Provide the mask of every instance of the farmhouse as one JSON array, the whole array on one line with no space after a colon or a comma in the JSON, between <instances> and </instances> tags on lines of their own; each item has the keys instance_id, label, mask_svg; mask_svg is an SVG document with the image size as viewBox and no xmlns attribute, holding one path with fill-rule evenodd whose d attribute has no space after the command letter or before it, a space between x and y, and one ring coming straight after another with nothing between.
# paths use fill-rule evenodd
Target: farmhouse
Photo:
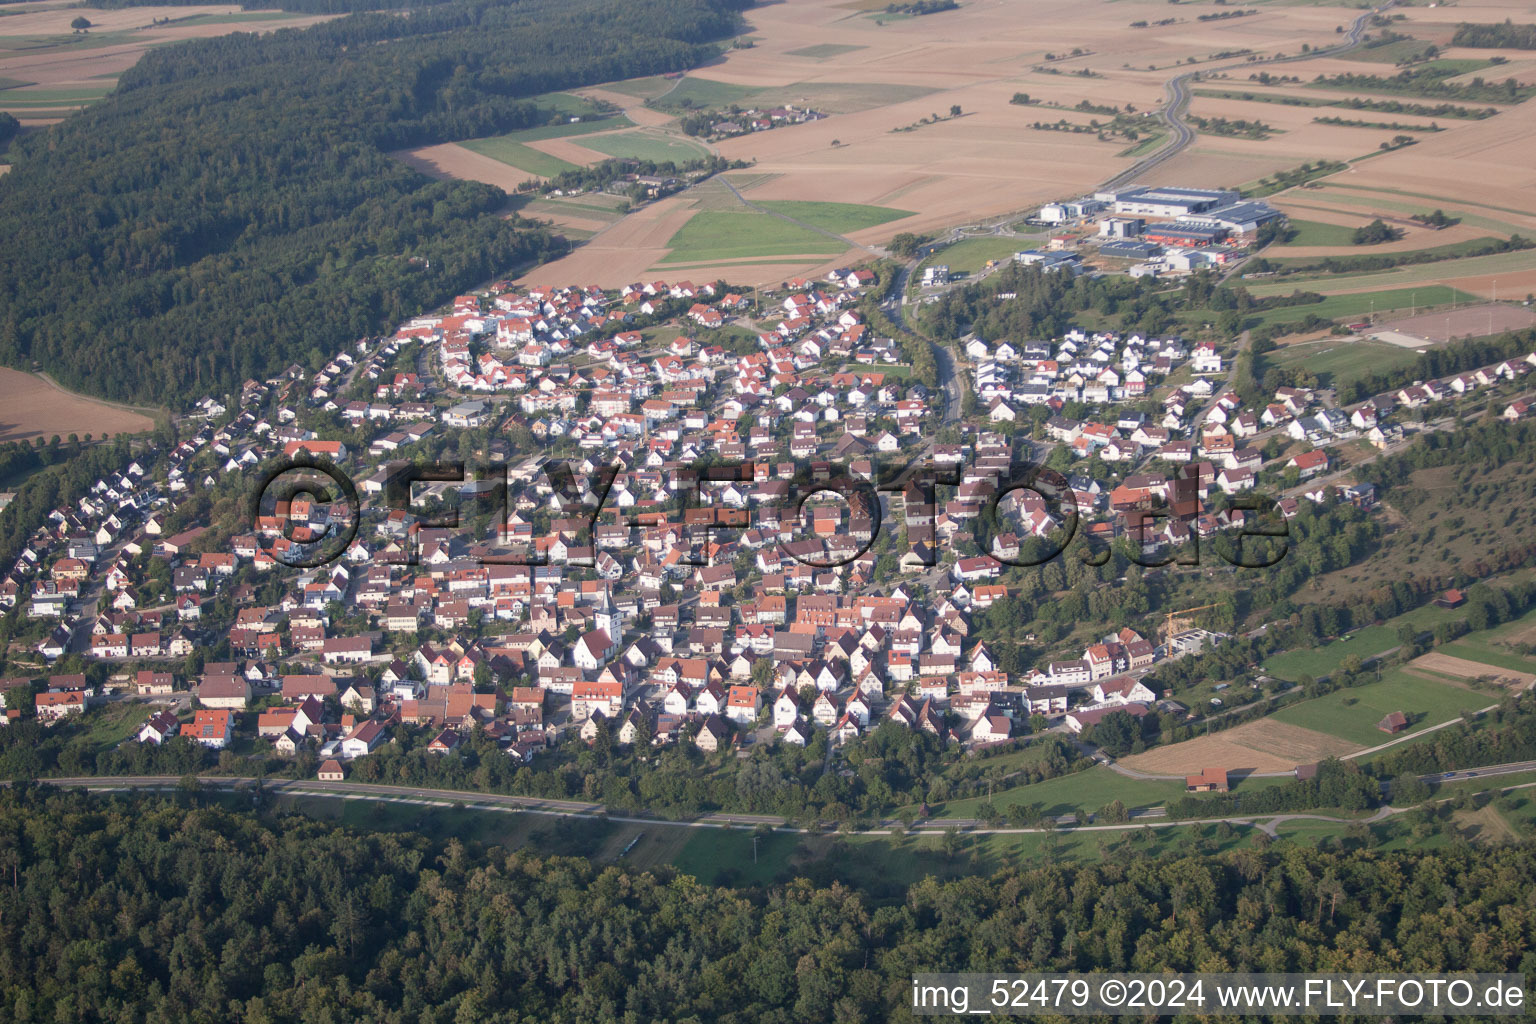
<instances>
[{"instance_id":1,"label":"farmhouse","mask_svg":"<svg viewBox=\"0 0 1536 1024\"><path fill-rule=\"evenodd\" d=\"M1186 792L1227 792L1229 788L1228 773L1225 768L1205 768L1201 774L1186 776Z\"/></svg>"}]
</instances>

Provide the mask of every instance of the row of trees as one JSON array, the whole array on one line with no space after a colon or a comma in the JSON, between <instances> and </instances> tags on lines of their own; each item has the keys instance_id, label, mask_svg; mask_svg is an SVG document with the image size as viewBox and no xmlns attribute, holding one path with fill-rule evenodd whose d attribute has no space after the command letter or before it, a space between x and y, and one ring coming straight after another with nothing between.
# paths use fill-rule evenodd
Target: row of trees
<instances>
[{"instance_id":1,"label":"row of trees","mask_svg":"<svg viewBox=\"0 0 1536 1024\"><path fill-rule=\"evenodd\" d=\"M1504 23L1485 24L1459 23L1452 39L1452 46L1485 48L1536 49L1536 24L1516 24L1507 18Z\"/></svg>"}]
</instances>

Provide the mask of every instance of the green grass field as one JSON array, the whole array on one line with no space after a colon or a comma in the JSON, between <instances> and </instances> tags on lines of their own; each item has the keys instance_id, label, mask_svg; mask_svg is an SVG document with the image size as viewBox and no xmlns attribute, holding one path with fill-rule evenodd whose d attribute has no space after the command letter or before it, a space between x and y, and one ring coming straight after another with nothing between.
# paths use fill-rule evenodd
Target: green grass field
<instances>
[{"instance_id":1,"label":"green grass field","mask_svg":"<svg viewBox=\"0 0 1536 1024\"><path fill-rule=\"evenodd\" d=\"M838 44L825 43L804 47L796 50L786 51L786 55L820 60L867 48L867 47L859 45Z\"/></svg>"},{"instance_id":2,"label":"green grass field","mask_svg":"<svg viewBox=\"0 0 1536 1024\"><path fill-rule=\"evenodd\" d=\"M1262 666L1265 672L1278 678L1293 681L1305 675L1315 678L1331 674L1346 657L1353 656L1364 659L1380 653L1397 645L1395 629L1387 625L1364 627L1351 633L1349 640L1340 639L1317 648L1284 652L1265 661Z\"/></svg>"},{"instance_id":3,"label":"green grass field","mask_svg":"<svg viewBox=\"0 0 1536 1024\"><path fill-rule=\"evenodd\" d=\"M693 215L669 240L666 263L702 263L719 260L747 259L779 255L835 255L847 248L843 243L820 233L763 213L743 212L702 211Z\"/></svg>"},{"instance_id":4,"label":"green grass field","mask_svg":"<svg viewBox=\"0 0 1536 1024\"><path fill-rule=\"evenodd\" d=\"M754 93L751 98L754 105L769 106L788 104L808 107L828 113L851 113L913 100L932 94L938 90L925 86L890 83L847 83L814 81L794 83L786 86L766 89Z\"/></svg>"},{"instance_id":5,"label":"green grass field","mask_svg":"<svg viewBox=\"0 0 1536 1024\"><path fill-rule=\"evenodd\" d=\"M1250 325L1288 323L1303 320L1313 314L1330 319L1350 319L1368 314L1373 310L1378 314L1391 310L1405 309L1481 301L1469 293L1443 285L1427 284L1419 287L1391 289L1328 296L1316 303L1267 310L1250 319ZM1286 294L1298 287L1290 283L1276 287L1267 294ZM1330 279L1330 286L1354 279L1349 278ZM1306 290L1315 290L1322 285L1314 281Z\"/></svg>"},{"instance_id":6,"label":"green grass field","mask_svg":"<svg viewBox=\"0 0 1536 1024\"><path fill-rule=\"evenodd\" d=\"M1359 62L1383 64L1394 64L1423 52L1431 42L1413 38L1405 38L1374 47L1361 47L1347 54L1343 59ZM1427 65L1415 65L1416 68Z\"/></svg>"},{"instance_id":7,"label":"green grass field","mask_svg":"<svg viewBox=\"0 0 1536 1024\"><path fill-rule=\"evenodd\" d=\"M576 169L576 165L532 148L525 143L540 140L578 136L625 127L632 124L627 117L617 115L596 120L548 125L492 137L472 140L461 143L465 148L531 174L550 177L564 171Z\"/></svg>"},{"instance_id":8,"label":"green grass field","mask_svg":"<svg viewBox=\"0 0 1536 1024\"><path fill-rule=\"evenodd\" d=\"M543 177L552 177L566 171L578 169L576 165L542 152L524 144L503 139L486 139L463 143L464 147L524 172Z\"/></svg>"},{"instance_id":9,"label":"green grass field","mask_svg":"<svg viewBox=\"0 0 1536 1024\"><path fill-rule=\"evenodd\" d=\"M658 96L672 88L673 81L658 75L604 84L602 90L646 100Z\"/></svg>"},{"instance_id":10,"label":"green grass field","mask_svg":"<svg viewBox=\"0 0 1536 1024\"><path fill-rule=\"evenodd\" d=\"M679 871L693 876L706 884L715 884L724 875L731 884L767 884L787 868L789 860L800 843L801 837L792 833L774 833L758 840L756 858L754 862L752 833L748 831L715 829L696 829L673 862Z\"/></svg>"},{"instance_id":11,"label":"green grass field","mask_svg":"<svg viewBox=\"0 0 1536 1024\"><path fill-rule=\"evenodd\" d=\"M1146 155L1156 150L1166 139L1166 132L1160 131L1154 131L1131 146L1119 152L1116 156L1133 158Z\"/></svg>"},{"instance_id":12,"label":"green grass field","mask_svg":"<svg viewBox=\"0 0 1536 1024\"><path fill-rule=\"evenodd\" d=\"M1385 342L1363 339L1352 341L1327 339L1320 342L1309 342L1277 349L1267 353L1258 360L1257 372L1260 378L1269 368L1278 367L1304 369L1315 374L1324 387L1337 387L1372 373L1377 373L1412 365L1419 355L1413 350Z\"/></svg>"},{"instance_id":13,"label":"green grass field","mask_svg":"<svg viewBox=\"0 0 1536 1024\"><path fill-rule=\"evenodd\" d=\"M1523 673L1536 673L1536 660L1524 657L1489 642L1481 635L1475 634L1436 648L1438 652L1450 656L1483 663Z\"/></svg>"},{"instance_id":14,"label":"green grass field","mask_svg":"<svg viewBox=\"0 0 1536 1024\"><path fill-rule=\"evenodd\" d=\"M1039 814L1059 815L1072 813L1079 809L1091 812L1117 799L1130 808L1156 806L1183 794L1183 786L1176 781L1137 780L1122 776L1102 765L1087 770L995 793L994 802L1002 811L1017 805L1033 806ZM934 809L936 818L973 818L986 802L985 796L947 802Z\"/></svg>"},{"instance_id":15,"label":"green grass field","mask_svg":"<svg viewBox=\"0 0 1536 1024\"><path fill-rule=\"evenodd\" d=\"M1454 719L1463 711L1485 707L1497 702L1487 695L1409 675L1398 668L1383 670L1381 681L1345 689L1283 708L1270 716L1275 720L1325 733L1369 747L1389 741L1392 737L1376 728L1376 723L1391 711L1403 711L1410 719L1410 732Z\"/></svg>"},{"instance_id":16,"label":"green grass field","mask_svg":"<svg viewBox=\"0 0 1536 1024\"><path fill-rule=\"evenodd\" d=\"M654 105L665 109L710 108L742 103L762 90L754 88L693 76L688 76L677 82L675 86L653 100Z\"/></svg>"},{"instance_id":17,"label":"green grass field","mask_svg":"<svg viewBox=\"0 0 1536 1024\"><path fill-rule=\"evenodd\" d=\"M533 97L529 100L542 109L547 109L568 116L587 116L601 112L598 106L590 100L574 94L565 92L552 92Z\"/></svg>"},{"instance_id":18,"label":"green grass field","mask_svg":"<svg viewBox=\"0 0 1536 1024\"><path fill-rule=\"evenodd\" d=\"M911 211L879 206L843 203L782 200L754 200L755 205L790 217L807 224L840 234L846 234L915 215Z\"/></svg>"},{"instance_id":19,"label":"green grass field","mask_svg":"<svg viewBox=\"0 0 1536 1024\"><path fill-rule=\"evenodd\" d=\"M1486 236L1453 243L1410 250L1403 254L1411 253L1431 262L1460 258L1501 240L1490 236ZM1344 261L1339 270L1327 272L1305 272L1286 278L1291 281L1321 279L1351 272L1350 259L1370 259L1370 247L1362 247L1355 252L1337 255L1334 259ZM1283 257L1286 248L1282 247L1275 250L1277 257L1271 260L1282 267L1315 264L1319 257ZM1341 243L1315 243L1320 244L1351 244L1347 242ZM1302 244L1293 241L1291 245Z\"/></svg>"},{"instance_id":20,"label":"green grass field","mask_svg":"<svg viewBox=\"0 0 1536 1024\"><path fill-rule=\"evenodd\" d=\"M1286 246L1344 246L1351 245L1351 237L1355 228L1319 222L1295 219L1288 221L1288 227L1296 233L1283 245L1274 250L1277 256L1282 255Z\"/></svg>"},{"instance_id":21,"label":"green grass field","mask_svg":"<svg viewBox=\"0 0 1536 1024\"><path fill-rule=\"evenodd\" d=\"M1265 672L1278 678L1294 681L1301 675L1309 675L1315 678L1331 674L1345 658L1352 655L1363 660L1398 646L1397 632L1403 624L1413 625L1421 632L1431 630L1439 623L1462 617L1462 612L1427 604L1373 626L1369 626L1350 632L1348 640L1340 639L1312 649L1285 652L1268 659L1262 666ZM1529 623L1518 620L1498 628L1512 630ZM1473 636L1495 636L1497 630ZM1536 623L1536 611L1526 617Z\"/></svg>"},{"instance_id":22,"label":"green grass field","mask_svg":"<svg viewBox=\"0 0 1536 1024\"><path fill-rule=\"evenodd\" d=\"M702 146L682 138L663 135L654 131L638 130L621 132L581 140L580 145L611 157L680 164L707 157L710 153Z\"/></svg>"}]
</instances>

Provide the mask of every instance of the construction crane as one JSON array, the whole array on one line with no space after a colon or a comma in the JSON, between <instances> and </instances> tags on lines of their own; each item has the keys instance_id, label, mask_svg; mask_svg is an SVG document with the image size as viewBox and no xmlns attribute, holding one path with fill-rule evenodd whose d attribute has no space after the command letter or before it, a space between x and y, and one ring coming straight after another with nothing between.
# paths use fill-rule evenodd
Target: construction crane
<instances>
[{"instance_id":1,"label":"construction crane","mask_svg":"<svg viewBox=\"0 0 1536 1024\"><path fill-rule=\"evenodd\" d=\"M1163 635L1165 642L1171 639L1176 633L1181 632L1192 624L1192 619L1179 618L1196 612L1218 608L1219 604L1209 604L1167 613L1163 630Z\"/></svg>"}]
</instances>

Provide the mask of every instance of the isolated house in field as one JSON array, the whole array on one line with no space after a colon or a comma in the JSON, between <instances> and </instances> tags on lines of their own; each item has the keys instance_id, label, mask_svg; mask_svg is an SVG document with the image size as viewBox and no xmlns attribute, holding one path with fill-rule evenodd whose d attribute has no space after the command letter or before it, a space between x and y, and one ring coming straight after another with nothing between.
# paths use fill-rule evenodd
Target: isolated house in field
<instances>
[{"instance_id":1,"label":"isolated house in field","mask_svg":"<svg viewBox=\"0 0 1536 1024\"><path fill-rule=\"evenodd\" d=\"M1392 711L1376 724L1378 729L1389 734L1395 734L1406 730L1409 724L1406 715L1400 711Z\"/></svg>"},{"instance_id":2,"label":"isolated house in field","mask_svg":"<svg viewBox=\"0 0 1536 1024\"><path fill-rule=\"evenodd\" d=\"M1465 603L1465 595L1460 589L1452 588L1442 593L1433 603L1437 606L1446 609L1453 609Z\"/></svg>"},{"instance_id":3,"label":"isolated house in field","mask_svg":"<svg viewBox=\"0 0 1536 1024\"><path fill-rule=\"evenodd\" d=\"M1186 792L1227 792L1229 788L1228 774L1226 769L1205 768L1201 774L1186 777Z\"/></svg>"}]
</instances>

